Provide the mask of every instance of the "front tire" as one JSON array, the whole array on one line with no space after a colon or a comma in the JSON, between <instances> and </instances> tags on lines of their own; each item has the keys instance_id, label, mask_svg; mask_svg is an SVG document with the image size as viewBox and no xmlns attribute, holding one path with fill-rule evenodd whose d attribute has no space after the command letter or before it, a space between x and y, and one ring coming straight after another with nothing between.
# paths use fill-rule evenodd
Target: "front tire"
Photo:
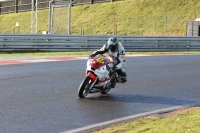
<instances>
[{"instance_id":1,"label":"front tire","mask_svg":"<svg viewBox=\"0 0 200 133\"><path fill-rule=\"evenodd\" d=\"M89 89L92 84L92 80L91 77L87 77L89 76L85 77L85 79L84 79L79 87L78 92L78 96L81 98L85 98L88 94L90 91L90 89Z\"/></svg>"}]
</instances>

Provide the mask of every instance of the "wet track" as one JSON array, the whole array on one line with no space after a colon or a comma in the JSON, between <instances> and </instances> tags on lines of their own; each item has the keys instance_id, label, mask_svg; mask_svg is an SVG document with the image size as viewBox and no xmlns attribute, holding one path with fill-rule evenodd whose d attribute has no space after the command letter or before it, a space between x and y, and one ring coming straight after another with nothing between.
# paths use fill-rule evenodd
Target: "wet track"
<instances>
[{"instance_id":1,"label":"wet track","mask_svg":"<svg viewBox=\"0 0 200 133\"><path fill-rule=\"evenodd\" d=\"M111 90L107 95L97 94L89 95L84 99L79 99L77 93L78 88L85 75L86 60L50 62L0 66L0 133L59 133L82 127L107 121L132 115L180 105L194 104L200 101L199 93L200 95L200 55L170 55L166 56L155 56L133 57L126 57L126 66L128 78L128 82L125 84L117 84L115 89Z\"/></svg>"}]
</instances>

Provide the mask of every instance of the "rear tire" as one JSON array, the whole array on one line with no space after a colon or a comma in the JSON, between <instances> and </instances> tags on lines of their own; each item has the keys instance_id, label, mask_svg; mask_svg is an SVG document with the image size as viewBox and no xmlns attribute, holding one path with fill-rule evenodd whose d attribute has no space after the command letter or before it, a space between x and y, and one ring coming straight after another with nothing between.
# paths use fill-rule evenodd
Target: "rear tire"
<instances>
[{"instance_id":1,"label":"rear tire","mask_svg":"<svg viewBox=\"0 0 200 133\"><path fill-rule=\"evenodd\" d=\"M92 80L91 77L87 77L89 76L85 77L85 79L84 79L79 87L78 92L78 96L81 98L85 98L88 94L90 90L91 89L89 89L92 84Z\"/></svg>"}]
</instances>

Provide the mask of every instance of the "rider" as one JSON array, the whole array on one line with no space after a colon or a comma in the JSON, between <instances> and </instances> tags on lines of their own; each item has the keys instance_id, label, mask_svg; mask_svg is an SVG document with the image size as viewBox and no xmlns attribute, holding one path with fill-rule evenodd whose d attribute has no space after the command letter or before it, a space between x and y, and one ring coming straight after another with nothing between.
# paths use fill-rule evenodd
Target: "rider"
<instances>
[{"instance_id":1,"label":"rider","mask_svg":"<svg viewBox=\"0 0 200 133\"><path fill-rule=\"evenodd\" d=\"M125 68L125 50L121 43L118 41L116 37L110 37L107 42L107 44L104 44L102 48L96 51L88 57L90 58L94 58L93 57L98 54L103 54L107 52L111 59L110 59L114 66L113 67L111 70L114 71L116 71L121 78L121 83L125 83L127 80L127 78ZM116 83L117 82L113 82L112 84L112 88L114 88Z\"/></svg>"}]
</instances>

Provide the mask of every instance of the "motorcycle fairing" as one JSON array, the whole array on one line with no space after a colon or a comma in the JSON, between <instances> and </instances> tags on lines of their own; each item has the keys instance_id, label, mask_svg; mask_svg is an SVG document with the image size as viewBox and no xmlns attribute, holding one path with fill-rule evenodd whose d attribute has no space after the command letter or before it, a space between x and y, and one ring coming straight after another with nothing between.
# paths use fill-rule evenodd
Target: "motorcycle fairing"
<instances>
[{"instance_id":1,"label":"motorcycle fairing","mask_svg":"<svg viewBox=\"0 0 200 133\"><path fill-rule=\"evenodd\" d=\"M91 66L91 68L95 70L103 66L105 66L110 63L109 59L105 56L98 54L100 55L95 56L92 61Z\"/></svg>"},{"instance_id":2,"label":"motorcycle fairing","mask_svg":"<svg viewBox=\"0 0 200 133\"><path fill-rule=\"evenodd\" d=\"M93 83L97 78L97 77L94 73L90 72L89 73L88 71L87 76L91 77Z\"/></svg>"},{"instance_id":3,"label":"motorcycle fairing","mask_svg":"<svg viewBox=\"0 0 200 133\"><path fill-rule=\"evenodd\" d=\"M92 79L91 75L94 75L92 76L98 78L97 82L98 83L94 85L97 87L103 86L109 83L110 81L109 72L107 68L108 67L112 67L113 65L107 57L99 54L100 55L96 55L93 59L89 59L87 63L87 66L86 75L91 77ZM87 75L89 74L87 73L93 73L91 74ZM95 79L94 77L93 79Z\"/></svg>"}]
</instances>

